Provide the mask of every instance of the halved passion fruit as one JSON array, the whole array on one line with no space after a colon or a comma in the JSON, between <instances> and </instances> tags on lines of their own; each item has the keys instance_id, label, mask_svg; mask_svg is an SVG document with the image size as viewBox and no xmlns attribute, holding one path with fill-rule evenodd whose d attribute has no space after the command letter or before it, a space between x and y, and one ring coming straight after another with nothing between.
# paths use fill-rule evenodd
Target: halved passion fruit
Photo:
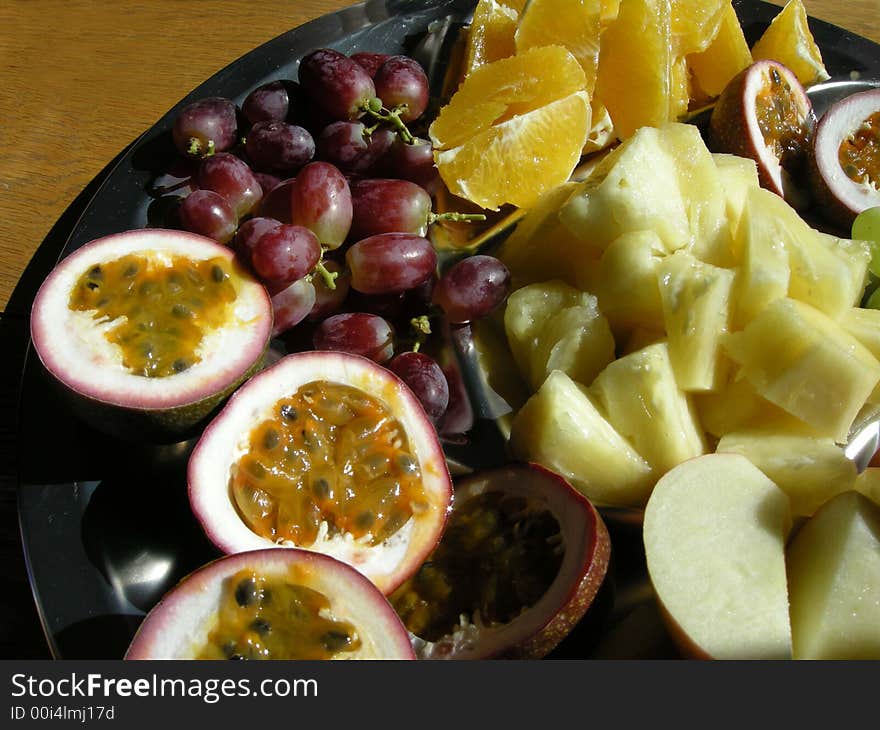
<instances>
[{"instance_id":1,"label":"halved passion fruit","mask_svg":"<svg viewBox=\"0 0 880 730\"><path fill-rule=\"evenodd\" d=\"M729 153L752 159L756 162L761 185L784 198L794 208L802 210L810 204L808 188L798 182L804 175L815 125L815 117L809 97L792 71L776 61L761 60L744 69L728 83L717 102L710 119L710 145L713 151Z\"/></svg>"},{"instance_id":2,"label":"halved passion fruit","mask_svg":"<svg viewBox=\"0 0 880 730\"><path fill-rule=\"evenodd\" d=\"M219 558L185 578L151 610L139 628L124 658L128 659L309 659L415 659L407 632L382 593L354 569L330 557L302 550L268 549Z\"/></svg>"},{"instance_id":3,"label":"halved passion fruit","mask_svg":"<svg viewBox=\"0 0 880 730\"><path fill-rule=\"evenodd\" d=\"M540 658L552 650L578 623L592 603L607 574L610 556L610 539L604 523L592 505L559 476L537 465L515 464L467 477L456 483L453 509L441 542L419 571L391 595L391 602L413 636L418 657L428 659Z\"/></svg>"},{"instance_id":4,"label":"halved passion fruit","mask_svg":"<svg viewBox=\"0 0 880 730\"><path fill-rule=\"evenodd\" d=\"M811 181L815 195L824 213L833 221L849 228L858 213L871 207L880 206L880 87L849 96L830 107L822 118L817 128L813 145L813 165Z\"/></svg>"},{"instance_id":5,"label":"halved passion fruit","mask_svg":"<svg viewBox=\"0 0 880 730\"><path fill-rule=\"evenodd\" d=\"M243 385L206 429L191 455L188 472L189 495L192 508L209 538L224 552L231 553L275 546L301 547L330 555L357 568L387 594L409 577L435 546L445 525L453 490L438 436L414 394L390 371L365 358L340 352L315 351L288 355Z\"/></svg>"},{"instance_id":6,"label":"halved passion fruit","mask_svg":"<svg viewBox=\"0 0 880 730\"><path fill-rule=\"evenodd\" d=\"M236 386L259 367L270 338L273 312L265 289L235 262L233 251L201 236L170 230L144 229L107 236L85 245L62 260L47 277L35 299L31 316L31 334L36 352L49 374L59 383L81 417L92 425L115 436L161 440L179 440L189 435Z\"/></svg>"}]
</instances>

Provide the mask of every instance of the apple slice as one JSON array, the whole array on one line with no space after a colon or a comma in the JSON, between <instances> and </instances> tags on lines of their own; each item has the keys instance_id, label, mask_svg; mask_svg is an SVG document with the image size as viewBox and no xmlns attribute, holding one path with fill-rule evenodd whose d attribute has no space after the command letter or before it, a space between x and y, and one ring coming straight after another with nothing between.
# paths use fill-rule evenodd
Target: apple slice
<instances>
[{"instance_id":1,"label":"apple slice","mask_svg":"<svg viewBox=\"0 0 880 730\"><path fill-rule=\"evenodd\" d=\"M791 595L791 619L794 659L880 659L880 507L856 491L849 491L832 498L801 528L788 550L788 566Z\"/></svg>"},{"instance_id":2,"label":"apple slice","mask_svg":"<svg viewBox=\"0 0 880 730\"><path fill-rule=\"evenodd\" d=\"M667 473L657 483L646 507L643 534L649 575L674 639L686 654L706 658L729 659L782 659L792 657L784 547L791 521L788 497L766 476L739 454L710 454L684 462Z\"/></svg>"}]
</instances>

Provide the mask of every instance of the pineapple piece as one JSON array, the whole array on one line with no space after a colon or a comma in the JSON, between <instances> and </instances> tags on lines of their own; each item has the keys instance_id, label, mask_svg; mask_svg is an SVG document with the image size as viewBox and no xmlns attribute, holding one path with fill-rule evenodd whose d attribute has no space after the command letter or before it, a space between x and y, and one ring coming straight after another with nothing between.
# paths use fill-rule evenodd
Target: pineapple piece
<instances>
[{"instance_id":1,"label":"pineapple piece","mask_svg":"<svg viewBox=\"0 0 880 730\"><path fill-rule=\"evenodd\" d=\"M854 489L868 498L880 507L880 467L869 467L858 476L854 485Z\"/></svg>"},{"instance_id":2,"label":"pineapple piece","mask_svg":"<svg viewBox=\"0 0 880 730\"><path fill-rule=\"evenodd\" d=\"M717 391L693 394L693 402L701 425L707 433L719 438L725 434L753 424L763 423L785 412L757 394L751 383L743 378L735 377Z\"/></svg>"},{"instance_id":3,"label":"pineapple piece","mask_svg":"<svg viewBox=\"0 0 880 730\"><path fill-rule=\"evenodd\" d=\"M816 235L820 243L831 250L833 254L842 260L848 273L842 273L840 279L847 297L852 297L847 307L856 306L860 303L865 291L868 279L868 269L872 256L870 244L866 241L839 238L816 230Z\"/></svg>"},{"instance_id":4,"label":"pineapple piece","mask_svg":"<svg viewBox=\"0 0 880 730\"><path fill-rule=\"evenodd\" d=\"M595 290L601 310L607 318L617 336L621 337L637 327L663 331L664 326L663 310L657 278L657 267L666 252L662 242L655 232L646 230L624 234L608 246L600 261Z\"/></svg>"},{"instance_id":5,"label":"pineapple piece","mask_svg":"<svg viewBox=\"0 0 880 730\"><path fill-rule=\"evenodd\" d=\"M712 156L717 168L726 204L726 211L729 228L732 237L731 246L727 262L712 262L724 266L734 266L740 263L741 253L734 244L739 240L738 231L746 203L749 188L758 188L760 185L755 161L734 155L715 152Z\"/></svg>"},{"instance_id":6,"label":"pineapple piece","mask_svg":"<svg viewBox=\"0 0 880 730\"><path fill-rule=\"evenodd\" d=\"M550 374L536 394L529 399L513 420L510 438L511 451L516 458L533 461L559 473L591 501L599 505L641 507L647 502L654 480L650 466L601 414L584 389L559 370Z\"/></svg>"},{"instance_id":7,"label":"pineapple piece","mask_svg":"<svg viewBox=\"0 0 880 730\"><path fill-rule=\"evenodd\" d=\"M629 440L659 475L664 473L681 462L706 453L706 444L689 397L677 386L666 342L661 342L647 347L618 359L607 366L595 379L590 390L611 424L619 433Z\"/></svg>"},{"instance_id":8,"label":"pineapple piece","mask_svg":"<svg viewBox=\"0 0 880 730\"><path fill-rule=\"evenodd\" d=\"M742 375L750 381L757 393L813 427L820 434L843 442L855 417L880 380L880 362L852 336L842 330L837 323L818 310L796 299L784 298L771 302L743 331L725 335L721 344L732 359L742 366Z\"/></svg>"},{"instance_id":9,"label":"pineapple piece","mask_svg":"<svg viewBox=\"0 0 880 730\"><path fill-rule=\"evenodd\" d=\"M857 307L852 307L843 312L838 321L845 331L853 336L877 358L880 359L880 310Z\"/></svg>"},{"instance_id":10,"label":"pineapple piece","mask_svg":"<svg viewBox=\"0 0 880 730\"><path fill-rule=\"evenodd\" d=\"M856 464L846 457L842 448L831 439L799 434L784 433L771 426L729 433L720 438L716 452L737 453L746 457L790 497L792 514L810 516L826 501L837 494L853 488L857 475Z\"/></svg>"},{"instance_id":11,"label":"pineapple piece","mask_svg":"<svg viewBox=\"0 0 880 730\"><path fill-rule=\"evenodd\" d=\"M686 252L679 251L659 262L657 272L670 358L678 386L685 391L708 391L717 389L725 377L724 366L726 361L721 352L720 343L722 334L729 330L730 296L735 275L733 271L701 262Z\"/></svg>"}]
</instances>

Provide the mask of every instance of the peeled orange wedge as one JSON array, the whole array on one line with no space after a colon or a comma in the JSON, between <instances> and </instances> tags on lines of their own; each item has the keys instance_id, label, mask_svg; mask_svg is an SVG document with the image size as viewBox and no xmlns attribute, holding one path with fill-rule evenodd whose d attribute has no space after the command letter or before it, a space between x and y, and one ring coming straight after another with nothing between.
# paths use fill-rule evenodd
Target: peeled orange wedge
<instances>
[{"instance_id":1,"label":"peeled orange wedge","mask_svg":"<svg viewBox=\"0 0 880 730\"><path fill-rule=\"evenodd\" d=\"M507 3L496 2L496 0L478 0L468 34L464 60L464 77L468 76L477 68L491 62L512 56L515 51L514 35L516 30L519 16L517 11Z\"/></svg>"},{"instance_id":2,"label":"peeled orange wedge","mask_svg":"<svg viewBox=\"0 0 880 730\"><path fill-rule=\"evenodd\" d=\"M706 49L688 56L688 65L701 97L711 98L719 95L734 76L752 63L752 57L741 26L731 2L727 2L724 8L718 32Z\"/></svg>"},{"instance_id":3,"label":"peeled orange wedge","mask_svg":"<svg viewBox=\"0 0 880 730\"><path fill-rule=\"evenodd\" d=\"M751 50L754 61L767 59L779 62L791 69L805 87L831 78L825 68L819 48L816 44L808 25L806 10L800 0L790 0L773 20L770 25Z\"/></svg>"},{"instance_id":4,"label":"peeled orange wedge","mask_svg":"<svg viewBox=\"0 0 880 730\"><path fill-rule=\"evenodd\" d=\"M449 191L482 207L495 210L505 203L528 208L546 191L567 180L578 161L590 128L591 112L589 96L585 91L585 75L576 58L562 46L546 46L528 50L518 55L478 67L465 80L431 126L429 131L439 172Z\"/></svg>"},{"instance_id":5,"label":"peeled orange wedge","mask_svg":"<svg viewBox=\"0 0 880 730\"><path fill-rule=\"evenodd\" d=\"M671 28L674 50L677 55L684 55L705 50L717 34L721 23L727 0L672 0L671 5Z\"/></svg>"}]
</instances>

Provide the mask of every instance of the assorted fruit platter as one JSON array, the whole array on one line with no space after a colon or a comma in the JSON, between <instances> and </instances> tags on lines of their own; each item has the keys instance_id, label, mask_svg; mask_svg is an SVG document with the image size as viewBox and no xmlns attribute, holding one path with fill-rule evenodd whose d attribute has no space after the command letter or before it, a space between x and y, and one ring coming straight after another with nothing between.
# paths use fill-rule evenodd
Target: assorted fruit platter
<instances>
[{"instance_id":1,"label":"assorted fruit platter","mask_svg":"<svg viewBox=\"0 0 880 730\"><path fill-rule=\"evenodd\" d=\"M863 441L880 416L880 87L871 81L817 115L811 99L829 77L800 0L791 0L750 47L731 0L479 0L460 31L437 18L405 53L368 46L310 48L296 58L295 72L228 95L213 92L182 104L144 148L154 150L144 222L79 245L50 272L33 303L31 338L46 377L78 421L124 442L175 445L185 456L186 516L209 540L214 556L147 605L127 658L282 659L644 657L660 642L669 655L717 658L880 658L880 472ZM627 595L620 570L633 559L645 572L638 601Z\"/></svg>"}]
</instances>

